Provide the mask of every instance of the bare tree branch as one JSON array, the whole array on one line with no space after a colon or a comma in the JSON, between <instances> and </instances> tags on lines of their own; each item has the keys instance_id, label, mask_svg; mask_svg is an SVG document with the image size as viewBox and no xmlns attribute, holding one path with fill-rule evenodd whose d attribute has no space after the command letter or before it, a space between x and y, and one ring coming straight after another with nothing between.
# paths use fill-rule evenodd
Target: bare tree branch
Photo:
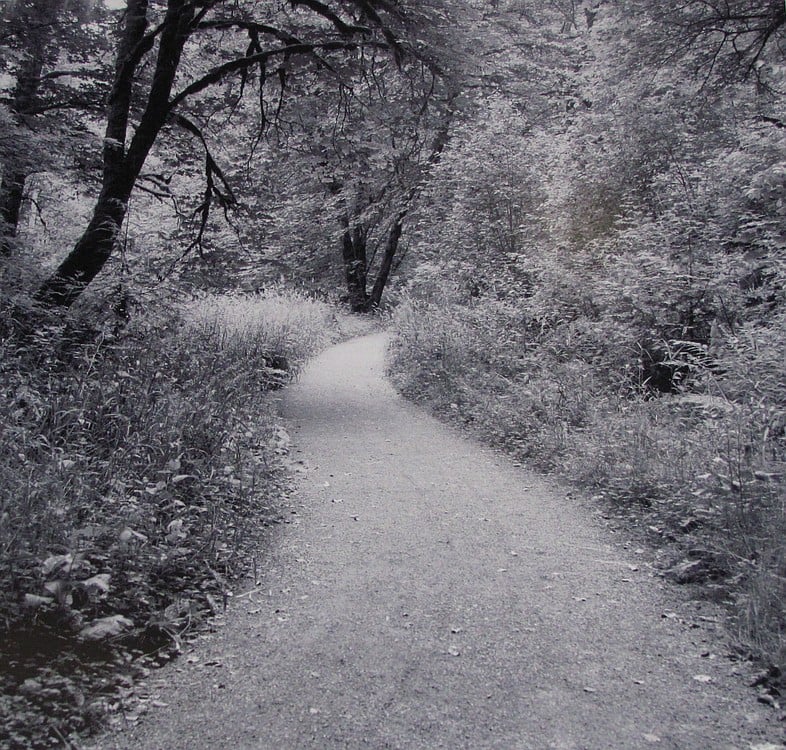
<instances>
[{"instance_id":1,"label":"bare tree branch","mask_svg":"<svg viewBox=\"0 0 786 750\"><path fill-rule=\"evenodd\" d=\"M217 202L222 209L226 220L231 224L229 210L239 207L239 203L224 173L210 151L203 133L195 123L181 114L176 114L172 116L173 122L197 138L203 146L205 157L204 173L205 177L205 188L202 201L194 211L193 216L199 216L199 225L195 239L190 244L186 252L196 247L201 247L213 203Z\"/></svg>"},{"instance_id":2,"label":"bare tree branch","mask_svg":"<svg viewBox=\"0 0 786 750\"><path fill-rule=\"evenodd\" d=\"M222 80L232 74L269 60L274 57L279 56L313 53L318 50L331 51L337 50L352 51L361 46L384 46L376 42L367 42L332 41L319 43L301 43L288 45L241 58L237 58L214 68L202 77L191 83L172 98L169 104L170 111L174 109L182 102L189 97Z\"/></svg>"}]
</instances>

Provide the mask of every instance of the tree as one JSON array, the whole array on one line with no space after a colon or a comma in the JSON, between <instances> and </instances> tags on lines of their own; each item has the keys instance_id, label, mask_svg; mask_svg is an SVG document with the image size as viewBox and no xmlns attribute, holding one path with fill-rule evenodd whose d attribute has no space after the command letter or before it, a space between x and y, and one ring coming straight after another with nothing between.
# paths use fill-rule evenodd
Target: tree
<instances>
[{"instance_id":1,"label":"tree","mask_svg":"<svg viewBox=\"0 0 786 750\"><path fill-rule=\"evenodd\" d=\"M3 168L0 184L0 255L11 255L19 221L27 178L51 160L37 144L41 132L49 129L41 116L55 111L62 112L71 108L95 106L101 100L93 85L84 85L87 79L94 85L95 70L88 67L90 59L99 56L101 36L95 32L100 13L95 0L15 0L0 13L0 38L3 42L4 62L11 72L13 83L6 102L11 118L12 135L3 144L0 156Z\"/></svg>"},{"instance_id":2,"label":"tree","mask_svg":"<svg viewBox=\"0 0 786 750\"><path fill-rule=\"evenodd\" d=\"M435 0L419 5L416 23L409 17L413 30L406 36L408 55L397 76L386 73L384 60L372 60L365 73L346 79L346 89L340 101L310 103L301 128L311 137L289 152L280 183L272 190L276 209L271 218L281 245L292 248L293 266L326 269L325 255L338 251L347 300L355 312L377 308L391 276L399 267L412 244L408 219L435 168L458 120L467 119L467 128L484 128L484 105L476 105L477 91L499 90L523 73L523 62L533 51L520 37L522 21L530 21L516 1L489 11L487 3L446 3ZM500 77L489 73L490 68L511 73Z\"/></svg>"},{"instance_id":3,"label":"tree","mask_svg":"<svg viewBox=\"0 0 786 750\"><path fill-rule=\"evenodd\" d=\"M303 246L313 248L317 256L335 257L337 248L348 302L356 313L378 308L398 256L405 217L428 172L444 146L452 112L450 94L443 83L418 60L409 60L398 73L388 70L384 61L378 60L369 66L374 75L353 78L339 103L311 101L293 139L300 144L293 155L286 144L282 147L290 155L278 175L276 223L280 240L293 258L293 266L307 264Z\"/></svg>"},{"instance_id":4,"label":"tree","mask_svg":"<svg viewBox=\"0 0 786 750\"><path fill-rule=\"evenodd\" d=\"M768 64L782 57L782 45L786 28L786 5L780 0L726 0L722 2L658 0L641 7L641 11L653 19L651 32L656 40L668 34L668 56L675 60L691 60L694 69L707 80L716 73L730 81L754 77L765 87L771 84Z\"/></svg>"},{"instance_id":5,"label":"tree","mask_svg":"<svg viewBox=\"0 0 786 750\"><path fill-rule=\"evenodd\" d=\"M347 3L294 0L290 6L219 0L169 0L161 5L153 0L128 0L121 23L111 88L106 104L101 187L89 224L71 252L37 291L36 300L43 305L69 307L102 269L114 250L130 197L147 158L163 131L171 127L185 128L205 150L206 212L214 201L227 207L235 201L233 191L196 123L188 117L187 105L208 89L232 77L247 82L255 74L261 101L271 86L269 69L275 65L275 84L283 96L296 62L302 60L319 67L329 66L336 55L353 55L361 48L387 46L400 53L393 29L398 13L397 5L386 0L355 0ZM210 63L200 68L188 55L198 47Z\"/></svg>"}]
</instances>

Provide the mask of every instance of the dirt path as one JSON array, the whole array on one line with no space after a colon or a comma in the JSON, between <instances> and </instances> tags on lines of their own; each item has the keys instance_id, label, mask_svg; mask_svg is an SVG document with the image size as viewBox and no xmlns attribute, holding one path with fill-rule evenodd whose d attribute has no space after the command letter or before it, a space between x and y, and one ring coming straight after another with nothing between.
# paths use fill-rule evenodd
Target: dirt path
<instances>
[{"instance_id":1,"label":"dirt path","mask_svg":"<svg viewBox=\"0 0 786 750\"><path fill-rule=\"evenodd\" d=\"M287 396L284 408L303 467L297 515L277 536L260 591L236 601L226 629L195 652L190 665L183 659L150 684L151 696L164 704L136 728L105 739L101 748L219 749L449 748L517 750L667 748L719 750L756 747L779 736L773 711L759 704L720 650L709 622L694 628L680 619L694 610L649 574L639 557L622 549L615 537L555 487L441 425L400 399L382 378L384 338L374 334L339 345L318 358Z\"/></svg>"}]
</instances>

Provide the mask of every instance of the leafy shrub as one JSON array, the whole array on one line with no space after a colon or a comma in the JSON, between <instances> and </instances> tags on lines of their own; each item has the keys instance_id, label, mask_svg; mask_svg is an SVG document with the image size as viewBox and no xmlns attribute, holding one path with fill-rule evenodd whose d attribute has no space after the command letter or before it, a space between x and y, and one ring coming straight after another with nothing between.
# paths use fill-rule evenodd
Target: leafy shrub
<instances>
[{"instance_id":1,"label":"leafy shrub","mask_svg":"<svg viewBox=\"0 0 786 750\"><path fill-rule=\"evenodd\" d=\"M393 379L402 392L415 400L426 404L439 413L453 415L468 423L493 442L535 462L543 468L551 468L564 447L567 431L581 426L586 420L593 388L587 381L591 379L589 369L581 363L548 358L544 348L535 348L536 340L530 321L511 302L497 301L472 305L458 304L447 295L436 305L412 296L397 308L394 318L395 334L391 346L391 367Z\"/></svg>"}]
</instances>

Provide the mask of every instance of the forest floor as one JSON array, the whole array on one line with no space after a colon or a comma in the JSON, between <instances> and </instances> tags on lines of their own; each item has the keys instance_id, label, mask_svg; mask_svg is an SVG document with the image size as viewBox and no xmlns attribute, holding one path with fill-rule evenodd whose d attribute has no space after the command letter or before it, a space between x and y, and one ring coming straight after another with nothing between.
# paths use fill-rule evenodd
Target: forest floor
<instances>
[{"instance_id":1,"label":"forest floor","mask_svg":"<svg viewBox=\"0 0 786 750\"><path fill-rule=\"evenodd\" d=\"M617 748L766 749L782 747L783 732L773 708L761 704L748 686L753 668L728 654L713 604L693 601L662 580L648 563L649 555L606 527L600 515L553 480L535 475L440 423L401 399L384 378L384 334L372 334L335 346L318 357L285 396L282 409L290 430L297 491L290 499L291 523L276 527L256 582L233 598L225 627L141 684L151 709L143 721L99 738L94 748L328 749L332 748L613 749Z\"/></svg>"}]
</instances>

